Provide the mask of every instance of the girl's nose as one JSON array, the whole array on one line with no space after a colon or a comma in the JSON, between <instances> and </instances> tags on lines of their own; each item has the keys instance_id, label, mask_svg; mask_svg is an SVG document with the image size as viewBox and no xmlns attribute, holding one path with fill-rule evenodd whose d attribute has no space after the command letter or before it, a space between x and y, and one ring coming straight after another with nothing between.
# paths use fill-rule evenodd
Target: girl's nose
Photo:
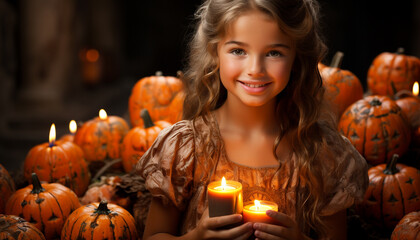
<instances>
[{"instance_id":1,"label":"girl's nose","mask_svg":"<svg viewBox=\"0 0 420 240\"><path fill-rule=\"evenodd\" d=\"M260 58L262 57L256 56L255 57L251 57L249 60L249 66L247 71L248 76L253 77L260 77L264 75L264 68L263 59Z\"/></svg>"}]
</instances>

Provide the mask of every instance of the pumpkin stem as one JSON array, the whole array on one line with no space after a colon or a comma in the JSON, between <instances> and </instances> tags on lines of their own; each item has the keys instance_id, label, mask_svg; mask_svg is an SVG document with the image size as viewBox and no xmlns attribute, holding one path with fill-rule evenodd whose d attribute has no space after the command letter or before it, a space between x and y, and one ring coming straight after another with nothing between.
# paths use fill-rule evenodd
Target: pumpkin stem
<instances>
[{"instance_id":1,"label":"pumpkin stem","mask_svg":"<svg viewBox=\"0 0 420 240\"><path fill-rule=\"evenodd\" d=\"M101 202L99 204L98 208L95 209L94 213L98 214L102 214L107 215L111 212L108 208L107 206L108 202L105 200L101 200Z\"/></svg>"},{"instance_id":2,"label":"pumpkin stem","mask_svg":"<svg viewBox=\"0 0 420 240\"><path fill-rule=\"evenodd\" d=\"M335 68L340 68L343 60L344 54L343 52L339 51L337 51L333 57L332 61L331 62L330 67Z\"/></svg>"},{"instance_id":3,"label":"pumpkin stem","mask_svg":"<svg viewBox=\"0 0 420 240\"><path fill-rule=\"evenodd\" d=\"M396 54L403 54L405 50L405 49L401 47L400 46L397 50Z\"/></svg>"},{"instance_id":4,"label":"pumpkin stem","mask_svg":"<svg viewBox=\"0 0 420 240\"><path fill-rule=\"evenodd\" d=\"M393 175L399 172L399 171L396 167L397 159L398 161L399 156L398 154L394 154L392 157L392 159L388 162L384 171L382 172L385 174L389 175Z\"/></svg>"},{"instance_id":5,"label":"pumpkin stem","mask_svg":"<svg viewBox=\"0 0 420 240\"><path fill-rule=\"evenodd\" d=\"M371 107L372 106L380 106L382 103L379 99L375 98L370 102Z\"/></svg>"},{"instance_id":6,"label":"pumpkin stem","mask_svg":"<svg viewBox=\"0 0 420 240\"><path fill-rule=\"evenodd\" d=\"M163 76L163 72L161 71L156 71L155 74L155 76Z\"/></svg>"},{"instance_id":7,"label":"pumpkin stem","mask_svg":"<svg viewBox=\"0 0 420 240\"><path fill-rule=\"evenodd\" d=\"M145 129L146 128L149 128L155 126L155 124L153 122L147 109L142 109L140 115L143 120L144 124Z\"/></svg>"},{"instance_id":8,"label":"pumpkin stem","mask_svg":"<svg viewBox=\"0 0 420 240\"><path fill-rule=\"evenodd\" d=\"M38 194L45 191L45 190L42 186L40 182L39 178L38 178L36 173L32 173L31 178L32 176L32 180L33 188L31 192L31 194Z\"/></svg>"}]
</instances>

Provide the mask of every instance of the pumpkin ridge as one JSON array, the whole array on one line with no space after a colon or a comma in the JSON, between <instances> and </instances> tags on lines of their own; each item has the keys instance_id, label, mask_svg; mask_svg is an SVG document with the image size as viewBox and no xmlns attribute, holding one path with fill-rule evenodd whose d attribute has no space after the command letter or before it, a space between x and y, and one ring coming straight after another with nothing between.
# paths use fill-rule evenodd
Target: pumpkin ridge
<instances>
[{"instance_id":1,"label":"pumpkin ridge","mask_svg":"<svg viewBox=\"0 0 420 240\"><path fill-rule=\"evenodd\" d=\"M50 192L47 193L51 196L52 196L55 201L56 202L61 213L61 218L63 218L65 216L63 212L63 210L61 206L59 201L58 200L55 195ZM54 214L53 211L52 213Z\"/></svg>"},{"instance_id":2,"label":"pumpkin ridge","mask_svg":"<svg viewBox=\"0 0 420 240\"><path fill-rule=\"evenodd\" d=\"M405 201L404 196L402 191L403 187L402 185L401 187L401 184L399 180L396 176L396 174L392 175L392 177L397 181L399 188L398 188L400 195L401 204L402 208L402 212L404 213L406 212L405 207ZM400 219L397 221L398 222Z\"/></svg>"}]
</instances>

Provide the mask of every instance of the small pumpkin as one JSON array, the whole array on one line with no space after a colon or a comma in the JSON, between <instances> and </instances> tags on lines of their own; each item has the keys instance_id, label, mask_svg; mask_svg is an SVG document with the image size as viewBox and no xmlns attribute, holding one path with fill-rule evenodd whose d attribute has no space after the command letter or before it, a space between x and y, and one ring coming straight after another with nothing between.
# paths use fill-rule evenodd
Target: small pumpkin
<instances>
[{"instance_id":1,"label":"small pumpkin","mask_svg":"<svg viewBox=\"0 0 420 240\"><path fill-rule=\"evenodd\" d=\"M120 157L120 149L123 138L129 130L129 127L127 123L123 118L116 116L107 116L106 112L101 108L99 116L84 123L76 133L74 138L74 142L81 147L88 162L102 161L108 158L113 159Z\"/></svg>"},{"instance_id":2,"label":"small pumpkin","mask_svg":"<svg viewBox=\"0 0 420 240\"><path fill-rule=\"evenodd\" d=\"M377 165L389 161L394 154L403 155L407 150L410 144L411 136L410 127L407 118L395 101L386 96L372 95L359 100L348 107L339 120L338 129L342 135L346 136L359 152L367 161L371 165Z\"/></svg>"},{"instance_id":3,"label":"small pumpkin","mask_svg":"<svg viewBox=\"0 0 420 240\"><path fill-rule=\"evenodd\" d=\"M396 53L384 52L378 55L373 61L368 71L367 78L367 83L369 91L374 95L381 95L394 96L398 91L405 90L410 91L415 81L420 81L420 59L414 56L404 55L404 48L399 48Z\"/></svg>"},{"instance_id":4,"label":"small pumpkin","mask_svg":"<svg viewBox=\"0 0 420 240\"><path fill-rule=\"evenodd\" d=\"M15 184L12 178L7 170L0 164L0 192L2 193L2 197L0 197L0 213L4 213L5 211L5 207L6 203L10 196L14 193L16 189Z\"/></svg>"},{"instance_id":5,"label":"small pumpkin","mask_svg":"<svg viewBox=\"0 0 420 240\"><path fill-rule=\"evenodd\" d=\"M141 118L140 113L142 109L147 109L151 117L154 121L163 120L171 123L172 124L182 119L182 114L184 95L183 84L179 77L163 76L161 72L157 72L156 76L145 77L136 82L132 90L129 100L129 112L131 124L133 127L138 126L144 127L143 119Z\"/></svg>"},{"instance_id":6,"label":"small pumpkin","mask_svg":"<svg viewBox=\"0 0 420 240\"><path fill-rule=\"evenodd\" d=\"M110 203L116 204L129 210L130 205L130 201L129 197L125 196L119 196L118 193L117 185L122 181L120 177L115 175L116 176L101 176L99 181L91 184L86 192L82 198L80 198L81 205L86 205L91 203L98 202L105 200Z\"/></svg>"},{"instance_id":7,"label":"small pumpkin","mask_svg":"<svg viewBox=\"0 0 420 240\"><path fill-rule=\"evenodd\" d=\"M415 211L417 212L411 212L405 215L396 226L393 231L391 235L391 240L418 240L420 237L420 211Z\"/></svg>"},{"instance_id":8,"label":"small pumpkin","mask_svg":"<svg viewBox=\"0 0 420 240\"><path fill-rule=\"evenodd\" d=\"M78 196L82 196L87 189L89 185L91 177L87 162L85 160L83 152L81 148L73 142L59 140L52 143L43 143L35 146L29 151L24 161L24 178L30 183L32 179L32 173L36 173L40 180L52 183L56 182L68 187L74 191Z\"/></svg>"},{"instance_id":9,"label":"small pumpkin","mask_svg":"<svg viewBox=\"0 0 420 240\"><path fill-rule=\"evenodd\" d=\"M416 168L405 165L406 164L397 163L398 159L398 155L394 154L393 158L386 164L381 164L372 167L368 170L369 182L369 186L365 193L364 199L360 207L362 215L371 223L376 226L385 227L392 230L403 217L407 213L420 210L420 171Z\"/></svg>"},{"instance_id":10,"label":"small pumpkin","mask_svg":"<svg viewBox=\"0 0 420 240\"><path fill-rule=\"evenodd\" d=\"M169 122L162 120L154 122L152 120L147 109L142 109L141 114L144 123L144 127L137 126L131 129L124 138L122 145L121 152L123 165L125 172L130 172L144 153L148 150L155 140L161 130L171 125Z\"/></svg>"},{"instance_id":11,"label":"small pumpkin","mask_svg":"<svg viewBox=\"0 0 420 240\"><path fill-rule=\"evenodd\" d=\"M343 52L337 52L334 57L330 66L324 66L320 71L326 90L325 96L327 101L331 102L335 115L339 118L348 106L357 101L363 98L363 88L361 83L357 76L350 71L341 69L341 64L343 57Z\"/></svg>"},{"instance_id":12,"label":"small pumpkin","mask_svg":"<svg viewBox=\"0 0 420 240\"><path fill-rule=\"evenodd\" d=\"M99 203L92 203L81 207L77 209L68 217L62 230L61 237L62 240L79 239L133 239L138 239L135 220L129 212L123 208L117 205L102 201Z\"/></svg>"},{"instance_id":13,"label":"small pumpkin","mask_svg":"<svg viewBox=\"0 0 420 240\"><path fill-rule=\"evenodd\" d=\"M47 183L41 184L35 172L32 175L32 184L16 191L9 199L6 205L6 214L11 215L15 215L20 217L35 225L44 235L46 239L56 239L60 237L61 232L64 222L70 214L72 212L80 206L79 200L76 194L70 189L59 183Z\"/></svg>"},{"instance_id":14,"label":"small pumpkin","mask_svg":"<svg viewBox=\"0 0 420 240\"><path fill-rule=\"evenodd\" d=\"M5 240L45 240L45 238L41 231L32 224L28 222L24 219L14 215L8 215L0 214L0 239Z\"/></svg>"}]
</instances>

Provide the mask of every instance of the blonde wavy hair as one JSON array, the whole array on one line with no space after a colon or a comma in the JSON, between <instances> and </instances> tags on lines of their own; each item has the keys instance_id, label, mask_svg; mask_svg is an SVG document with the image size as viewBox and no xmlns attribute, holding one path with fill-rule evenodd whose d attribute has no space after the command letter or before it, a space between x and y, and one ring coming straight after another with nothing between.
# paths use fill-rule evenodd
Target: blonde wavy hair
<instances>
[{"instance_id":1,"label":"blonde wavy hair","mask_svg":"<svg viewBox=\"0 0 420 240\"><path fill-rule=\"evenodd\" d=\"M321 169L316 160L326 141L321 130L321 120L324 90L321 77L318 70L318 63L325 57L326 47L319 30L319 4L314 0L206 0L199 8L195 15L197 25L189 46L188 66L183 77L187 92L184 104L184 119L195 119L200 116L204 118L212 111L220 107L226 101L227 93L219 78L219 69L217 53L217 44L225 36L227 27L244 12L256 9L268 15L278 23L280 29L292 38L296 44L296 55L290 79L286 87L277 97L277 107L276 111L279 121L280 132L273 148L275 156L280 140L286 136L291 142L292 151L296 157L295 168L299 169L299 176L305 183L304 190L298 193L296 206L302 206L299 217L304 222L320 236L325 235L325 226L319 216L320 209L323 205L322 200L325 186L320 175ZM332 122L324 121L326 126ZM280 162L280 167L286 165Z\"/></svg>"}]
</instances>

